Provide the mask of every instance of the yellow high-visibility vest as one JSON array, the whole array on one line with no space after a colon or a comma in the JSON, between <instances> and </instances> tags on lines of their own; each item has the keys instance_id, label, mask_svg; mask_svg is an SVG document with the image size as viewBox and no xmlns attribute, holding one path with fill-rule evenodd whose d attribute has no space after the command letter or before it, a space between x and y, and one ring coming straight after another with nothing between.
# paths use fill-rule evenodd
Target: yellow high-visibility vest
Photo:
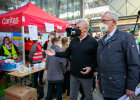
<instances>
[{"instance_id":1,"label":"yellow high-visibility vest","mask_svg":"<svg viewBox=\"0 0 140 100\"><path fill-rule=\"evenodd\" d=\"M11 53L9 52L7 48L3 45L2 46L4 50L4 54L13 58L13 59L17 59L17 53L15 49L13 44L11 42L12 48Z\"/></svg>"}]
</instances>

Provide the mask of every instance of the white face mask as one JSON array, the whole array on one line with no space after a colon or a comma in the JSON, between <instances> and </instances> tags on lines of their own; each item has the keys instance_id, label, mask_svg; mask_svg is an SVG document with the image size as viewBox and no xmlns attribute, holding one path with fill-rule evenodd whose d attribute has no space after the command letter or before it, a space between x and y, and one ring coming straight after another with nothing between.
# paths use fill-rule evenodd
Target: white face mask
<instances>
[{"instance_id":1,"label":"white face mask","mask_svg":"<svg viewBox=\"0 0 140 100\"><path fill-rule=\"evenodd\" d=\"M103 32L107 32L108 30L108 25L107 25L103 23L101 23L100 26L100 30Z\"/></svg>"},{"instance_id":2,"label":"white face mask","mask_svg":"<svg viewBox=\"0 0 140 100\"><path fill-rule=\"evenodd\" d=\"M51 38L47 39L50 41L51 41Z\"/></svg>"},{"instance_id":3,"label":"white face mask","mask_svg":"<svg viewBox=\"0 0 140 100\"><path fill-rule=\"evenodd\" d=\"M59 47L62 48L62 44L59 44Z\"/></svg>"}]
</instances>

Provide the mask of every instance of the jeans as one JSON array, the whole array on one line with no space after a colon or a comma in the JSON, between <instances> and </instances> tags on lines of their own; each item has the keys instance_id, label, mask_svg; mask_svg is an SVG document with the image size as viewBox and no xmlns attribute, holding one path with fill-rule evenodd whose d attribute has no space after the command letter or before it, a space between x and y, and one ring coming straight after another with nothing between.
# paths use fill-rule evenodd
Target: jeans
<instances>
[{"instance_id":1,"label":"jeans","mask_svg":"<svg viewBox=\"0 0 140 100\"><path fill-rule=\"evenodd\" d=\"M77 100L79 91L80 84L82 86L85 96L86 100L95 100L93 99L92 88L92 83L93 79L92 78L90 79L85 79L76 77L72 75L70 77L70 100Z\"/></svg>"},{"instance_id":2,"label":"jeans","mask_svg":"<svg viewBox=\"0 0 140 100\"><path fill-rule=\"evenodd\" d=\"M56 85L56 97L57 99L55 100L62 100L62 96L63 88L63 83L48 83L48 87L47 96L47 100L52 100L53 90Z\"/></svg>"},{"instance_id":3,"label":"jeans","mask_svg":"<svg viewBox=\"0 0 140 100\"><path fill-rule=\"evenodd\" d=\"M112 98L104 97L104 100L119 100L116 98Z\"/></svg>"}]
</instances>

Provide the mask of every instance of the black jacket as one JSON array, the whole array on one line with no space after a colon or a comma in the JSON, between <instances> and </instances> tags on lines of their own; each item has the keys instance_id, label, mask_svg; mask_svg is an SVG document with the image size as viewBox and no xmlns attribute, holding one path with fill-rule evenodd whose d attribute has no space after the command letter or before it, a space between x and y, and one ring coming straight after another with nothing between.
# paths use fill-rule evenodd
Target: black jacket
<instances>
[{"instance_id":1,"label":"black jacket","mask_svg":"<svg viewBox=\"0 0 140 100\"><path fill-rule=\"evenodd\" d=\"M125 94L126 93L126 89L132 90L134 91L139 82L139 78L140 62L138 53L134 38L133 37L131 34L123 31L119 31L119 29L117 29L113 36L108 40L106 44L104 44L104 38L98 41L97 58L98 68L99 82L100 90L104 97L114 98L118 98Z\"/></svg>"},{"instance_id":2,"label":"black jacket","mask_svg":"<svg viewBox=\"0 0 140 100\"><path fill-rule=\"evenodd\" d=\"M78 37L74 37L71 42L68 48L65 52L56 52L56 56L61 57L65 57L69 58L71 55L71 62L70 71L73 76L81 78L91 78L93 77L93 73L94 69L96 66L96 57L97 45L97 41L93 38L91 36L87 35L81 42L80 39ZM84 75L79 72L83 70L81 69L85 67L91 67L92 69L92 70L89 74L85 75Z\"/></svg>"},{"instance_id":3,"label":"black jacket","mask_svg":"<svg viewBox=\"0 0 140 100\"><path fill-rule=\"evenodd\" d=\"M46 41L43 46L43 49L46 50L47 50L48 43L47 45L47 42L49 41Z\"/></svg>"}]
</instances>

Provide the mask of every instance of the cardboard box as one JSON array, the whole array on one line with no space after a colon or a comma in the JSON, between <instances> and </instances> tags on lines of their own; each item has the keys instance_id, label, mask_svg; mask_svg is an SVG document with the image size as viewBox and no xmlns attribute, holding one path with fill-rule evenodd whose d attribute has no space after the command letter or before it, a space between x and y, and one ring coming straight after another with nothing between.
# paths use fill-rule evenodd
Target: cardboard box
<instances>
[{"instance_id":1,"label":"cardboard box","mask_svg":"<svg viewBox=\"0 0 140 100\"><path fill-rule=\"evenodd\" d=\"M29 86L19 85L15 85L6 89L5 90L5 100L37 100L37 90L35 88L27 87Z\"/></svg>"}]
</instances>

